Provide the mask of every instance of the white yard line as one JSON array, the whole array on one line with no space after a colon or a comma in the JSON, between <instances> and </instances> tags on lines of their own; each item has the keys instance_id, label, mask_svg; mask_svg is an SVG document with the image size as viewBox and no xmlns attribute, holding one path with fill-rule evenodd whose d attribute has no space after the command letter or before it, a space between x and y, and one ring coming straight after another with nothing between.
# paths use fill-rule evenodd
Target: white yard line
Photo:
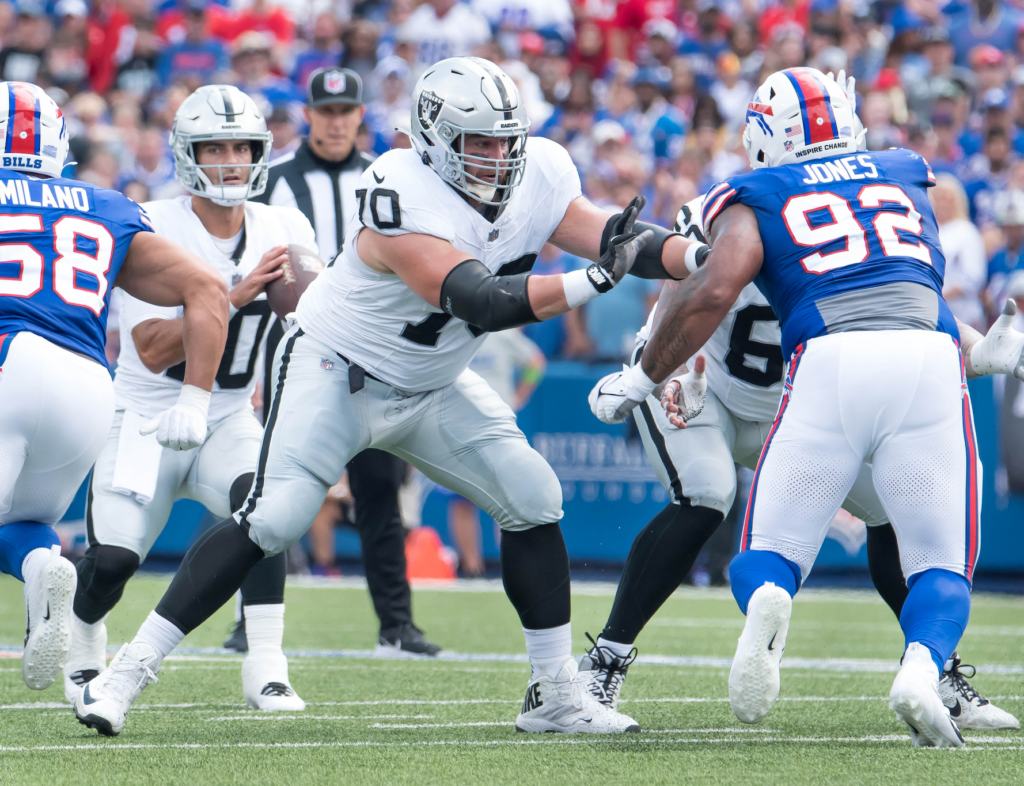
<instances>
[{"instance_id":1,"label":"white yard line","mask_svg":"<svg viewBox=\"0 0 1024 786\"><path fill-rule=\"evenodd\" d=\"M298 713L281 713L250 715L240 715L223 716L205 719L206 722L259 721L321 720L337 721L379 719L430 719L436 717L432 715L405 715L397 714L340 716L330 715L310 715L300 712Z\"/></svg>"}]
</instances>

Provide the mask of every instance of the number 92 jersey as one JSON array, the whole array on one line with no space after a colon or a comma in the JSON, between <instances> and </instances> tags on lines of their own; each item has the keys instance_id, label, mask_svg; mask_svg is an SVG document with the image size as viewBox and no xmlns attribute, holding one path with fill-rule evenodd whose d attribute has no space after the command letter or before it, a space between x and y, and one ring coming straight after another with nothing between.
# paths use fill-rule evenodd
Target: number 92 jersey
<instances>
[{"instance_id":1,"label":"number 92 jersey","mask_svg":"<svg viewBox=\"0 0 1024 786\"><path fill-rule=\"evenodd\" d=\"M106 322L111 291L135 233L153 231L145 212L128 198L116 192L79 181L60 178L42 179L0 168L0 335L6 336L23 331L33 333L60 346L93 359L105 367Z\"/></svg>"},{"instance_id":2,"label":"number 92 jersey","mask_svg":"<svg viewBox=\"0 0 1024 786\"><path fill-rule=\"evenodd\" d=\"M941 295L945 264L927 191L936 181L924 158L906 149L842 156L755 170L714 186L705 197L703 211L705 233L728 206L737 203L751 207L757 218L764 251L763 264L755 282L781 320L783 354L788 357L796 346L815 336L857 330L913 329L945 332L958 339L957 323Z\"/></svg>"},{"instance_id":3,"label":"number 92 jersey","mask_svg":"<svg viewBox=\"0 0 1024 786\"><path fill-rule=\"evenodd\" d=\"M387 236L415 233L442 238L498 275L512 275L530 271L543 245L561 222L570 203L582 194L578 172L565 150L550 140L531 137L526 144L527 160L524 176L502 213L492 224L476 211L411 150L393 150L382 155L364 171L357 191L359 215L348 217L344 250L302 296L296 313L302 330L387 383L409 392L432 391L453 382L466 367L481 344L484 332L424 301L396 275L376 272L359 260L356 239L364 226Z\"/></svg>"}]
</instances>

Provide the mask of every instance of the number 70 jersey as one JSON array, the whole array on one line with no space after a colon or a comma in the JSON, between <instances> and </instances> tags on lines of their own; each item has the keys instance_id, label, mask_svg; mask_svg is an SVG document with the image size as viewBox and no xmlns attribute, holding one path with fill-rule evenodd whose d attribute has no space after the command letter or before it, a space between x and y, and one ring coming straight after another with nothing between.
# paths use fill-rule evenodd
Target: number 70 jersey
<instances>
[{"instance_id":1,"label":"number 70 jersey","mask_svg":"<svg viewBox=\"0 0 1024 786\"><path fill-rule=\"evenodd\" d=\"M841 156L756 170L717 185L706 194L703 205L703 226L708 234L716 218L733 203L751 207L757 218L765 257L755 282L778 316L782 331L782 350L786 358L807 339L831 333L861 330L906 329L937 330L959 338L955 320L941 294L945 262L940 246L936 221L926 191L936 181L924 158L906 149Z\"/></svg>"}]
</instances>

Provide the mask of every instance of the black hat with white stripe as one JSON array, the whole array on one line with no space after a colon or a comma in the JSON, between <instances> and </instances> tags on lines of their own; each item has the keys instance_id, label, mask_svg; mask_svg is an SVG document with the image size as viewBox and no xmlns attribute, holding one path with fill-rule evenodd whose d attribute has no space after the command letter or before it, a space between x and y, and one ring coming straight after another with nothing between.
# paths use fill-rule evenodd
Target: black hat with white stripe
<instances>
[{"instance_id":1,"label":"black hat with white stripe","mask_svg":"<svg viewBox=\"0 0 1024 786\"><path fill-rule=\"evenodd\" d=\"M306 99L306 105L311 108L330 104L344 104L358 106L363 105L363 88L361 79L356 72L345 68L337 67L318 69L312 73L307 84Z\"/></svg>"}]
</instances>

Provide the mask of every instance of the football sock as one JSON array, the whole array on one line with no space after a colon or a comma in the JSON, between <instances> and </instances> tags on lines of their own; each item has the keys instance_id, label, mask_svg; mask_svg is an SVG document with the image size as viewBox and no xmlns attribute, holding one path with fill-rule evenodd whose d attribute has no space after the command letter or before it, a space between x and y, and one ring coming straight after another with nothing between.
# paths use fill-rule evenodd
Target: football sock
<instances>
[{"instance_id":1,"label":"football sock","mask_svg":"<svg viewBox=\"0 0 1024 786\"><path fill-rule=\"evenodd\" d=\"M533 678L544 676L556 676L566 661L571 658L571 622L550 629L534 630L524 628L527 652L530 659Z\"/></svg>"},{"instance_id":2,"label":"football sock","mask_svg":"<svg viewBox=\"0 0 1024 786\"><path fill-rule=\"evenodd\" d=\"M21 571L26 586L34 580L45 565L54 555L52 546L45 546L47 547L36 548L29 552L22 562ZM59 545L57 548L57 554L59 554Z\"/></svg>"},{"instance_id":3,"label":"football sock","mask_svg":"<svg viewBox=\"0 0 1024 786\"><path fill-rule=\"evenodd\" d=\"M60 545L59 538L52 527L38 522L12 522L0 527L0 572L13 576L21 581L25 581L23 574L23 563L32 550L41 549L49 550L53 545Z\"/></svg>"},{"instance_id":4,"label":"football sock","mask_svg":"<svg viewBox=\"0 0 1024 786\"><path fill-rule=\"evenodd\" d=\"M687 499L680 505L671 503L654 517L635 539L630 550L602 638L629 645L629 649L645 625L688 575L701 549L723 520L723 514L710 508L690 505Z\"/></svg>"},{"instance_id":5,"label":"football sock","mask_svg":"<svg viewBox=\"0 0 1024 786\"><path fill-rule=\"evenodd\" d=\"M730 579L732 591L742 613L746 614L749 601L753 593L766 583L772 583L786 590L791 596L795 596L800 584L801 571L797 564L772 551L745 550L734 557L730 565Z\"/></svg>"},{"instance_id":6,"label":"football sock","mask_svg":"<svg viewBox=\"0 0 1024 786\"><path fill-rule=\"evenodd\" d=\"M243 608L246 622L246 634L250 651L254 651L258 646L273 646L280 651L282 645L284 628L284 618L285 606L281 604L247 605Z\"/></svg>"},{"instance_id":7,"label":"football sock","mask_svg":"<svg viewBox=\"0 0 1024 786\"><path fill-rule=\"evenodd\" d=\"M624 658L628 656L633 650L633 643L624 643L608 640L600 635L597 640L597 646L607 648L613 652L617 657Z\"/></svg>"},{"instance_id":8,"label":"football sock","mask_svg":"<svg viewBox=\"0 0 1024 786\"><path fill-rule=\"evenodd\" d=\"M911 577L909 581L909 593L900 616L900 623L905 635L906 646L916 641L928 648L941 674L967 626L970 612L970 585L964 577L950 571L939 569L930 569Z\"/></svg>"},{"instance_id":9,"label":"football sock","mask_svg":"<svg viewBox=\"0 0 1024 786\"><path fill-rule=\"evenodd\" d=\"M100 621L121 599L125 585L138 569L140 562L140 556L128 549L116 546L97 544L90 547L77 567L78 581L74 602L74 612L83 622L92 623Z\"/></svg>"},{"instance_id":10,"label":"football sock","mask_svg":"<svg viewBox=\"0 0 1024 786\"><path fill-rule=\"evenodd\" d=\"M563 537L558 522L515 531L503 530L501 537L500 554L503 584L507 595L519 615L522 626L529 630L545 630L565 625L570 621L571 611L569 561Z\"/></svg>"},{"instance_id":11,"label":"football sock","mask_svg":"<svg viewBox=\"0 0 1024 786\"><path fill-rule=\"evenodd\" d=\"M144 622L133 640L132 644L141 642L149 644L159 653L160 661L168 655L187 634L155 611L151 611Z\"/></svg>"},{"instance_id":12,"label":"football sock","mask_svg":"<svg viewBox=\"0 0 1024 786\"><path fill-rule=\"evenodd\" d=\"M254 565L240 586L242 606L283 604L287 569L287 556L284 551L279 554L266 557Z\"/></svg>"},{"instance_id":13,"label":"football sock","mask_svg":"<svg viewBox=\"0 0 1024 786\"><path fill-rule=\"evenodd\" d=\"M227 518L205 531L189 550L156 609L157 613L185 634L191 632L229 600L239 588L252 567L265 557L263 550L252 541L245 530L232 518Z\"/></svg>"},{"instance_id":14,"label":"football sock","mask_svg":"<svg viewBox=\"0 0 1024 786\"><path fill-rule=\"evenodd\" d=\"M105 638L102 633L103 629L103 618L95 622L86 622L79 618L76 612L72 616L73 639L75 649L79 651L91 651L93 643L99 638Z\"/></svg>"},{"instance_id":15,"label":"football sock","mask_svg":"<svg viewBox=\"0 0 1024 786\"><path fill-rule=\"evenodd\" d=\"M899 619L909 591L902 571L899 548L895 532L891 524L867 527L867 552L869 572L874 585L879 594Z\"/></svg>"}]
</instances>

